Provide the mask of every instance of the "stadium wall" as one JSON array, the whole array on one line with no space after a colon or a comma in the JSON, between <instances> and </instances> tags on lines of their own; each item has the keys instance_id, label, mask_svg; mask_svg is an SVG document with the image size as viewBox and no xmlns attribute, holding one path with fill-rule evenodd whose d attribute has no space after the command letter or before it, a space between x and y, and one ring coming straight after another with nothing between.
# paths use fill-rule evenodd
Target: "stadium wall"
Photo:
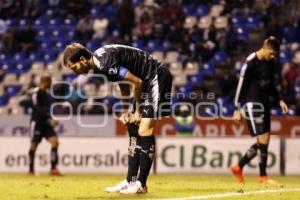
<instances>
[{"instance_id":1,"label":"stadium wall","mask_svg":"<svg viewBox=\"0 0 300 200\"><path fill-rule=\"evenodd\" d=\"M127 127L110 115L108 116L79 116L69 116L60 118L60 125L56 129L56 130L60 136L97 136L101 137L122 136L127 136ZM195 127L192 135L196 137L207 137L211 138L234 137L248 136L248 129L246 123L235 123L231 120L222 119L208 120L203 120L195 118ZM29 116L2 116L0 124L0 136L30 136ZM277 135L289 137L300 137L300 117L272 117L271 130L273 135ZM156 135L163 136L175 136L176 134L175 122L173 118L164 118L158 122L156 129L154 130Z\"/></svg>"},{"instance_id":2,"label":"stadium wall","mask_svg":"<svg viewBox=\"0 0 300 200\"><path fill-rule=\"evenodd\" d=\"M185 173L214 174L229 174L228 166L233 162L236 162L246 148L252 144L255 139L247 138L224 138L220 139L216 138L181 138L159 137L157 141L157 152L155 168L156 173ZM125 173L127 170L127 152L128 138L124 137L108 137L104 138L96 137L64 137L60 139L60 147L59 151L60 155L59 161L60 169L66 173ZM29 139L24 137L0 137L0 172L26 172L28 167L28 162L27 153L29 145ZM296 174L300 174L300 152L295 150L300 144L300 139L288 139L285 151L285 171L287 175ZM275 137L271 140L268 164L270 174L280 174L280 155L280 137ZM48 172L50 160L49 155L50 147L44 140L37 151L36 164L37 172ZM258 162L255 158L245 169L246 173L255 174L258 170Z\"/></svg>"}]
</instances>

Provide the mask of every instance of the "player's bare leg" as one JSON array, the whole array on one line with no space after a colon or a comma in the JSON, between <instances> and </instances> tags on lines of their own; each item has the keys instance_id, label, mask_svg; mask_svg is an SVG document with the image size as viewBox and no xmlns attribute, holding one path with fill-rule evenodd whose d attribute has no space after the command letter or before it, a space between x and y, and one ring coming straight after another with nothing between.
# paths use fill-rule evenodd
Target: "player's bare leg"
<instances>
[{"instance_id":1,"label":"player's bare leg","mask_svg":"<svg viewBox=\"0 0 300 200\"><path fill-rule=\"evenodd\" d=\"M139 130L139 134L141 138L141 142L140 163L140 172L136 182L135 181L132 185L131 183L128 188L124 190L121 190L120 193L127 194L147 193L147 188L146 184L149 173L151 168L155 153L155 138L153 134L154 128L156 124L157 120L149 118L142 118L140 124Z\"/></svg>"},{"instance_id":2,"label":"player's bare leg","mask_svg":"<svg viewBox=\"0 0 300 200\"><path fill-rule=\"evenodd\" d=\"M28 174L34 176L35 174L34 166L35 154L36 150L38 146L39 145L35 143L31 143L29 151L29 170Z\"/></svg>"},{"instance_id":3,"label":"player's bare leg","mask_svg":"<svg viewBox=\"0 0 300 200\"><path fill-rule=\"evenodd\" d=\"M53 136L53 137L48 138L48 142L49 142L51 146L51 150L50 154L51 164L50 175L57 176L62 175L57 168L58 160L58 148L59 144L57 136Z\"/></svg>"}]
</instances>

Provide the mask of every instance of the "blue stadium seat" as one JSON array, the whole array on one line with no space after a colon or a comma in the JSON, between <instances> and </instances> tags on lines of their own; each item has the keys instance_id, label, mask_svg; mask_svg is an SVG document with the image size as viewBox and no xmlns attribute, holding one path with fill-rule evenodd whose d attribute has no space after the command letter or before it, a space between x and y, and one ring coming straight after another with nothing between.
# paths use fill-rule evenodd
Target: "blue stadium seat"
<instances>
[{"instance_id":1,"label":"blue stadium seat","mask_svg":"<svg viewBox=\"0 0 300 200\"><path fill-rule=\"evenodd\" d=\"M115 15L116 17L116 7L112 6L113 5L109 5L105 7L104 10L104 15L110 20L112 20Z\"/></svg>"},{"instance_id":2,"label":"blue stadium seat","mask_svg":"<svg viewBox=\"0 0 300 200\"><path fill-rule=\"evenodd\" d=\"M22 60L25 60L27 56L23 53L21 52L19 53L15 53L14 55L14 59L18 62L22 62Z\"/></svg>"},{"instance_id":3,"label":"blue stadium seat","mask_svg":"<svg viewBox=\"0 0 300 200\"><path fill-rule=\"evenodd\" d=\"M63 76L63 80L66 81L70 82L78 76L78 75L74 73L69 73L71 74L64 74Z\"/></svg>"},{"instance_id":4,"label":"blue stadium seat","mask_svg":"<svg viewBox=\"0 0 300 200\"><path fill-rule=\"evenodd\" d=\"M9 53L0 53L0 61L6 62L4 61L12 60L13 59L13 55Z\"/></svg>"},{"instance_id":5,"label":"blue stadium seat","mask_svg":"<svg viewBox=\"0 0 300 200\"><path fill-rule=\"evenodd\" d=\"M166 52L170 50L171 49L171 45L169 41L164 41L162 45L163 51Z\"/></svg>"},{"instance_id":6,"label":"blue stadium seat","mask_svg":"<svg viewBox=\"0 0 300 200\"><path fill-rule=\"evenodd\" d=\"M209 12L209 7L206 5L199 5L196 11L196 15L197 17L201 17L206 16Z\"/></svg>"},{"instance_id":7,"label":"blue stadium seat","mask_svg":"<svg viewBox=\"0 0 300 200\"><path fill-rule=\"evenodd\" d=\"M18 21L20 21L15 18L8 18L10 19L6 19L5 22L8 27L13 27L18 25Z\"/></svg>"},{"instance_id":8,"label":"blue stadium seat","mask_svg":"<svg viewBox=\"0 0 300 200\"><path fill-rule=\"evenodd\" d=\"M39 62L43 61L43 52L41 51L34 51L36 52L32 52L29 56L29 60L32 62Z\"/></svg>"},{"instance_id":9,"label":"blue stadium seat","mask_svg":"<svg viewBox=\"0 0 300 200\"><path fill-rule=\"evenodd\" d=\"M271 0L271 2L273 5L277 5L278 6L284 3L284 1L282 0Z\"/></svg>"},{"instance_id":10,"label":"blue stadium seat","mask_svg":"<svg viewBox=\"0 0 300 200\"><path fill-rule=\"evenodd\" d=\"M203 66L204 70L208 72L209 73L214 74L215 73L215 69L216 63L214 59L210 59L209 61L203 64Z\"/></svg>"},{"instance_id":11,"label":"blue stadium seat","mask_svg":"<svg viewBox=\"0 0 300 200\"><path fill-rule=\"evenodd\" d=\"M47 42L49 41L49 37L51 34L51 29L42 29L38 31L37 38L39 41L43 41Z\"/></svg>"},{"instance_id":12,"label":"blue stadium seat","mask_svg":"<svg viewBox=\"0 0 300 200\"><path fill-rule=\"evenodd\" d=\"M234 27L239 27L244 26L247 22L247 21L244 17L239 15L236 15L231 17L231 21Z\"/></svg>"},{"instance_id":13,"label":"blue stadium seat","mask_svg":"<svg viewBox=\"0 0 300 200\"><path fill-rule=\"evenodd\" d=\"M16 69L17 74L27 73L28 72L30 68L30 64L31 64L28 60L24 60L24 61L17 64Z\"/></svg>"},{"instance_id":14,"label":"blue stadium seat","mask_svg":"<svg viewBox=\"0 0 300 200\"><path fill-rule=\"evenodd\" d=\"M87 42L86 43L86 47L91 50L93 51L97 50L101 45L102 47L102 42L104 41L100 40L96 39L98 40L91 40Z\"/></svg>"},{"instance_id":15,"label":"blue stadium seat","mask_svg":"<svg viewBox=\"0 0 300 200\"><path fill-rule=\"evenodd\" d=\"M75 19L71 18L67 18L63 20L64 27L70 28L68 29L73 30L76 26L78 21Z\"/></svg>"},{"instance_id":16,"label":"blue stadium seat","mask_svg":"<svg viewBox=\"0 0 300 200\"><path fill-rule=\"evenodd\" d=\"M65 47L68 43L67 41L57 41L54 46L55 46L56 49L60 52L62 52L63 51Z\"/></svg>"},{"instance_id":17,"label":"blue stadium seat","mask_svg":"<svg viewBox=\"0 0 300 200\"><path fill-rule=\"evenodd\" d=\"M144 0L133 0L132 3L134 7L138 6L139 4L144 2Z\"/></svg>"},{"instance_id":18,"label":"blue stadium seat","mask_svg":"<svg viewBox=\"0 0 300 200\"><path fill-rule=\"evenodd\" d=\"M247 28L255 30L257 30L261 27L259 27L260 23L260 20L258 16L256 15L252 15L254 16L248 16L247 19L247 25L246 23Z\"/></svg>"},{"instance_id":19,"label":"blue stadium seat","mask_svg":"<svg viewBox=\"0 0 300 200\"><path fill-rule=\"evenodd\" d=\"M6 105L7 105L9 98L9 96L5 94L5 95L0 96L0 107L2 107Z\"/></svg>"},{"instance_id":20,"label":"blue stadium seat","mask_svg":"<svg viewBox=\"0 0 300 200\"><path fill-rule=\"evenodd\" d=\"M222 114L222 116L231 117L233 114L234 110L234 106L230 104L223 104L223 106L218 108L220 109L220 114Z\"/></svg>"},{"instance_id":21,"label":"blue stadium seat","mask_svg":"<svg viewBox=\"0 0 300 200\"><path fill-rule=\"evenodd\" d=\"M296 79L294 89L295 89L295 93L298 94L300 94L300 79Z\"/></svg>"},{"instance_id":22,"label":"blue stadium seat","mask_svg":"<svg viewBox=\"0 0 300 200\"><path fill-rule=\"evenodd\" d=\"M196 16L197 14L196 10L195 9L195 5L190 4L188 5L184 5L183 8L183 12L184 12L186 16Z\"/></svg>"},{"instance_id":23,"label":"blue stadium seat","mask_svg":"<svg viewBox=\"0 0 300 200\"><path fill-rule=\"evenodd\" d=\"M37 30L43 30L47 28L47 24L46 26L47 22L46 24L47 20L46 22L47 19L41 18L39 18L35 20L33 24L33 28Z\"/></svg>"},{"instance_id":24,"label":"blue stadium seat","mask_svg":"<svg viewBox=\"0 0 300 200\"><path fill-rule=\"evenodd\" d=\"M154 51L161 51L162 49L161 43L159 41L155 40L150 40L147 45L147 50L151 52Z\"/></svg>"},{"instance_id":25,"label":"blue stadium seat","mask_svg":"<svg viewBox=\"0 0 300 200\"><path fill-rule=\"evenodd\" d=\"M52 49L54 45L53 46L53 41L52 41L48 39L48 40L42 42L40 46L44 49Z\"/></svg>"},{"instance_id":26,"label":"blue stadium seat","mask_svg":"<svg viewBox=\"0 0 300 200\"><path fill-rule=\"evenodd\" d=\"M144 49L145 49L145 45L143 41L138 39L138 40L133 41L132 46L137 48Z\"/></svg>"},{"instance_id":27,"label":"blue stadium seat","mask_svg":"<svg viewBox=\"0 0 300 200\"><path fill-rule=\"evenodd\" d=\"M101 9L99 6L94 6L90 11L90 13L91 17L95 19L96 18L98 17L102 10Z\"/></svg>"},{"instance_id":28,"label":"blue stadium seat","mask_svg":"<svg viewBox=\"0 0 300 200\"><path fill-rule=\"evenodd\" d=\"M227 59L227 55L225 51L219 51L214 54L214 59L217 64L224 63L226 63Z\"/></svg>"},{"instance_id":29,"label":"blue stadium seat","mask_svg":"<svg viewBox=\"0 0 300 200\"><path fill-rule=\"evenodd\" d=\"M52 18L52 16L48 22L48 27L53 28L51 29L55 29L60 28L61 22L60 18Z\"/></svg>"},{"instance_id":30,"label":"blue stadium seat","mask_svg":"<svg viewBox=\"0 0 300 200\"><path fill-rule=\"evenodd\" d=\"M201 85L203 82L204 77L207 76L212 76L214 73L209 70L203 70L199 72L195 75L197 77L196 80L193 81L198 81L198 83L201 83L197 85Z\"/></svg>"},{"instance_id":31,"label":"blue stadium seat","mask_svg":"<svg viewBox=\"0 0 300 200\"><path fill-rule=\"evenodd\" d=\"M291 43L297 41L297 29L294 27L287 27L287 26L283 28L283 39L284 39L286 43Z\"/></svg>"},{"instance_id":32,"label":"blue stadium seat","mask_svg":"<svg viewBox=\"0 0 300 200\"><path fill-rule=\"evenodd\" d=\"M28 24L30 24L30 20L25 18L21 18L23 19L19 20L19 27L23 27Z\"/></svg>"},{"instance_id":33,"label":"blue stadium seat","mask_svg":"<svg viewBox=\"0 0 300 200\"><path fill-rule=\"evenodd\" d=\"M7 86L6 90L6 94L10 97L17 95L21 90L22 86L20 85L10 85L8 86Z\"/></svg>"},{"instance_id":34,"label":"blue stadium seat","mask_svg":"<svg viewBox=\"0 0 300 200\"><path fill-rule=\"evenodd\" d=\"M236 27L235 32L238 40L243 41L247 41L249 38L249 33L246 27L240 26L241 27Z\"/></svg>"},{"instance_id":35,"label":"blue stadium seat","mask_svg":"<svg viewBox=\"0 0 300 200\"><path fill-rule=\"evenodd\" d=\"M16 68L16 62L12 60L9 60L2 64L1 69L2 69L6 72L4 73L16 73L17 69Z\"/></svg>"},{"instance_id":36,"label":"blue stadium seat","mask_svg":"<svg viewBox=\"0 0 300 200\"><path fill-rule=\"evenodd\" d=\"M177 88L177 92L184 94L188 94L192 92L192 87L194 86L190 83L185 84L187 85L181 86L180 86Z\"/></svg>"},{"instance_id":37,"label":"blue stadium seat","mask_svg":"<svg viewBox=\"0 0 300 200\"><path fill-rule=\"evenodd\" d=\"M103 100L102 98L102 102L108 105L115 105L113 104L117 103L121 101L117 98L110 96L105 97Z\"/></svg>"},{"instance_id":38,"label":"blue stadium seat","mask_svg":"<svg viewBox=\"0 0 300 200\"><path fill-rule=\"evenodd\" d=\"M44 61L47 63L51 62L57 59L58 54L57 50L47 49L46 48L47 52L46 50L44 56Z\"/></svg>"},{"instance_id":39,"label":"blue stadium seat","mask_svg":"<svg viewBox=\"0 0 300 200\"><path fill-rule=\"evenodd\" d=\"M276 108L272 108L271 111L271 115L276 116L281 116L282 115L282 111L281 108L277 107Z\"/></svg>"},{"instance_id":40,"label":"blue stadium seat","mask_svg":"<svg viewBox=\"0 0 300 200\"><path fill-rule=\"evenodd\" d=\"M280 63L283 64L291 62L291 61L293 57L293 55L290 49L286 49L288 50L282 51L280 53Z\"/></svg>"}]
</instances>

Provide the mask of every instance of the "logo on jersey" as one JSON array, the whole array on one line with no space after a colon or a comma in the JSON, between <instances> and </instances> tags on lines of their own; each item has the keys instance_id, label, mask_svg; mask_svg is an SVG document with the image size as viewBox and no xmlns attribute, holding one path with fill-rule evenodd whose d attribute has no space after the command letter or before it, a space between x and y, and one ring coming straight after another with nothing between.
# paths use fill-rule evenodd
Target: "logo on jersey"
<instances>
[{"instance_id":1,"label":"logo on jersey","mask_svg":"<svg viewBox=\"0 0 300 200\"><path fill-rule=\"evenodd\" d=\"M143 108L143 112L147 113L145 114L148 115L149 108L148 110L144 109Z\"/></svg>"},{"instance_id":2,"label":"logo on jersey","mask_svg":"<svg viewBox=\"0 0 300 200\"><path fill-rule=\"evenodd\" d=\"M117 75L118 73L118 71L116 67L112 68L110 68L108 72L109 75Z\"/></svg>"}]
</instances>

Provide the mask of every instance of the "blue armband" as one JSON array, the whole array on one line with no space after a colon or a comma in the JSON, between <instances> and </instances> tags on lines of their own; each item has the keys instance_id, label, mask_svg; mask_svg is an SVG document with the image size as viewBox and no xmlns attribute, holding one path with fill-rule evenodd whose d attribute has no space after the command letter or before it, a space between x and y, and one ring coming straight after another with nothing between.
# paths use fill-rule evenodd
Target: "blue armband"
<instances>
[{"instance_id":1,"label":"blue armband","mask_svg":"<svg viewBox=\"0 0 300 200\"><path fill-rule=\"evenodd\" d=\"M124 79L128 71L128 69L124 67L120 66L119 72L118 76L120 77L118 78Z\"/></svg>"}]
</instances>

